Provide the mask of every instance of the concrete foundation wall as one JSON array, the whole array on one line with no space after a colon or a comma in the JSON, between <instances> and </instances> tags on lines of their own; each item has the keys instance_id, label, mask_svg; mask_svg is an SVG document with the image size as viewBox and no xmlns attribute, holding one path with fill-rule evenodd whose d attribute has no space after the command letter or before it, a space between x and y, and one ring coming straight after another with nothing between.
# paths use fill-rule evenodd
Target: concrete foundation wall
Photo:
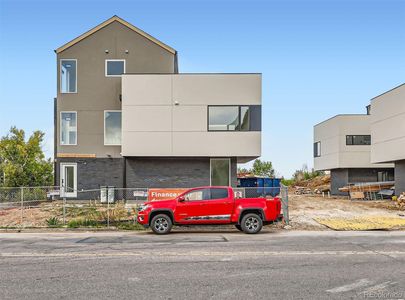
<instances>
[{"instance_id":1,"label":"concrete foundation wall","mask_svg":"<svg viewBox=\"0 0 405 300\"><path fill-rule=\"evenodd\" d=\"M402 161L396 161L395 164L395 189L396 195L399 195L403 192L405 192L405 160L400 160Z\"/></svg>"}]
</instances>

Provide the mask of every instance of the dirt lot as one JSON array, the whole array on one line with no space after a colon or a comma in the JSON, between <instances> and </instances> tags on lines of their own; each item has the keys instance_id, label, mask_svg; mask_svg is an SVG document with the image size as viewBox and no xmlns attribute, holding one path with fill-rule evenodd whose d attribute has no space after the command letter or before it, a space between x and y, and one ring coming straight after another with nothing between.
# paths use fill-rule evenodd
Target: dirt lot
<instances>
[{"instance_id":1,"label":"dirt lot","mask_svg":"<svg viewBox=\"0 0 405 300\"><path fill-rule=\"evenodd\" d=\"M290 194L289 198L290 220L291 229L308 230L329 230L326 226L320 224L313 219L318 218L351 218L372 216L391 217L405 217L405 211L399 211L396 207L394 202L389 200L383 201L352 201L342 197L324 198L320 196L310 195L298 195ZM46 202L37 207L29 208L25 208L23 212L23 227L47 227L47 220L55 216L61 223L63 216L62 202ZM73 207L68 207L66 211L66 223L73 219L95 219L100 223L106 218L105 213L105 207L97 207L86 205L76 205ZM19 207L16 208L0 209L0 227L17 227L21 226L21 211ZM121 205L116 208L115 211L120 213L115 217L112 210L110 218L118 217L121 219L129 219L132 212L128 215L128 210ZM283 228L283 224L278 224L276 228ZM273 225L268 229L274 229Z\"/></svg>"},{"instance_id":2,"label":"dirt lot","mask_svg":"<svg viewBox=\"0 0 405 300\"><path fill-rule=\"evenodd\" d=\"M316 222L313 218L352 218L370 216L395 217L405 217L405 211L401 211L397 209L394 202L390 200L380 201L354 201L341 197L324 198L320 196L310 195L289 195L290 223L293 229L316 230L327 230L327 227Z\"/></svg>"}]
</instances>

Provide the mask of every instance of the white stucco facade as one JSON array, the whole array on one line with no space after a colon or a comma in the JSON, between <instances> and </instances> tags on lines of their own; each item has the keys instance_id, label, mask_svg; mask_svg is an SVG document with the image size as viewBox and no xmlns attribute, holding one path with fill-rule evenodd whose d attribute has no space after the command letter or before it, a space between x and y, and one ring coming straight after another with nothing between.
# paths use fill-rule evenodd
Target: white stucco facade
<instances>
[{"instance_id":1,"label":"white stucco facade","mask_svg":"<svg viewBox=\"0 0 405 300\"><path fill-rule=\"evenodd\" d=\"M370 155L371 145L346 145L346 135L371 135L371 115L361 114L363 115L338 115L318 124L314 126L314 143L320 142L320 157L314 157L314 166L315 170L327 170L345 168L374 168L393 167L393 164L380 164L376 165L371 163Z\"/></svg>"},{"instance_id":2,"label":"white stucco facade","mask_svg":"<svg viewBox=\"0 0 405 300\"><path fill-rule=\"evenodd\" d=\"M164 157L211 156L237 157L240 162L246 161L261 156L261 130L253 131L208 131L208 105L222 105L226 106L243 105L261 106L261 74L124 74L122 78L122 156L155 156Z\"/></svg>"},{"instance_id":3,"label":"white stucco facade","mask_svg":"<svg viewBox=\"0 0 405 300\"><path fill-rule=\"evenodd\" d=\"M390 162L405 160L405 83L381 95L376 97L371 100L371 131L373 136L371 148L371 162L375 163Z\"/></svg>"}]
</instances>

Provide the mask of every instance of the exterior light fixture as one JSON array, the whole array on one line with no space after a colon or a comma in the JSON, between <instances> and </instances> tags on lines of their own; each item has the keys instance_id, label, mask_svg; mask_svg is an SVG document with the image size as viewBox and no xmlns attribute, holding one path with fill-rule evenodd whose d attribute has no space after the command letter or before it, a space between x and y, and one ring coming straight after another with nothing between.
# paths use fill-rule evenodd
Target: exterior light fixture
<instances>
[{"instance_id":1,"label":"exterior light fixture","mask_svg":"<svg viewBox=\"0 0 405 300\"><path fill-rule=\"evenodd\" d=\"M109 52L108 48L107 50L106 48L105 53L108 54Z\"/></svg>"},{"instance_id":2,"label":"exterior light fixture","mask_svg":"<svg viewBox=\"0 0 405 300\"><path fill-rule=\"evenodd\" d=\"M125 52L127 55L129 52L129 50L126 49Z\"/></svg>"}]
</instances>

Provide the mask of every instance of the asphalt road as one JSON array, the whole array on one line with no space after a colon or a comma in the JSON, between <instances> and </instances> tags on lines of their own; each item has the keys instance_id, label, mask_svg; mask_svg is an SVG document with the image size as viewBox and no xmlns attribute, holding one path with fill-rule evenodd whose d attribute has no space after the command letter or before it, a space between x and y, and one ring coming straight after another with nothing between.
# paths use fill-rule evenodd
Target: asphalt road
<instances>
[{"instance_id":1,"label":"asphalt road","mask_svg":"<svg viewBox=\"0 0 405 300\"><path fill-rule=\"evenodd\" d=\"M234 232L200 232L189 230L162 236L156 236L147 232L137 233L130 232L36 233L0 233L0 299L201 299L386 299L405 299L405 232L267 232L253 236Z\"/></svg>"}]
</instances>

